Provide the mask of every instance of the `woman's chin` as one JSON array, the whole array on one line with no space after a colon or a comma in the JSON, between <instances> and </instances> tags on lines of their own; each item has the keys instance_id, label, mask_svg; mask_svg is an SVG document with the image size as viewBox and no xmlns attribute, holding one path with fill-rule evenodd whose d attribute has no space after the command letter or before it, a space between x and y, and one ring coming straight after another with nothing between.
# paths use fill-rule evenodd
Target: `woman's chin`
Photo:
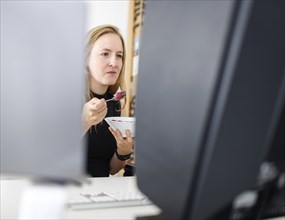
<instances>
[{"instance_id":1,"label":"woman's chin","mask_svg":"<svg viewBox=\"0 0 285 220\"><path fill-rule=\"evenodd\" d=\"M105 85L110 86L112 86L116 84L116 81L109 81L105 83Z\"/></svg>"},{"instance_id":2,"label":"woman's chin","mask_svg":"<svg viewBox=\"0 0 285 220\"><path fill-rule=\"evenodd\" d=\"M103 80L102 83L105 85L110 86L115 85L118 79L118 76L116 75L106 75Z\"/></svg>"}]
</instances>

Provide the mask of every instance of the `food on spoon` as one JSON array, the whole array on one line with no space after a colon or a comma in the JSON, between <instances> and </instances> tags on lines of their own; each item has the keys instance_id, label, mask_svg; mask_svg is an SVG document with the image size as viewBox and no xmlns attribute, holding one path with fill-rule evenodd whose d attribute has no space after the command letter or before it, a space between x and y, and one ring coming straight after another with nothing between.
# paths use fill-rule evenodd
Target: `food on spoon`
<instances>
[{"instance_id":1,"label":"food on spoon","mask_svg":"<svg viewBox=\"0 0 285 220\"><path fill-rule=\"evenodd\" d=\"M118 101L122 99L122 98L126 96L126 91L119 91L121 92L117 92L114 96L114 100Z\"/></svg>"}]
</instances>

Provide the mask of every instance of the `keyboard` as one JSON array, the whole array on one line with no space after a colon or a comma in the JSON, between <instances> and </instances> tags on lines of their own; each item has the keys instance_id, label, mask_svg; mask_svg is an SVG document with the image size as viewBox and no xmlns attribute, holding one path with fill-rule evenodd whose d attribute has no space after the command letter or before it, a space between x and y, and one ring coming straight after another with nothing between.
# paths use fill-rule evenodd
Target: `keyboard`
<instances>
[{"instance_id":1,"label":"keyboard","mask_svg":"<svg viewBox=\"0 0 285 220\"><path fill-rule=\"evenodd\" d=\"M72 194L68 200L67 205L67 206L73 210L81 210L92 209L109 208L122 207L135 206L139 206L152 204L152 203L145 195L138 191L134 192L126 192L122 191L120 192L115 192L109 193L105 192L95 193L84 192Z\"/></svg>"}]
</instances>

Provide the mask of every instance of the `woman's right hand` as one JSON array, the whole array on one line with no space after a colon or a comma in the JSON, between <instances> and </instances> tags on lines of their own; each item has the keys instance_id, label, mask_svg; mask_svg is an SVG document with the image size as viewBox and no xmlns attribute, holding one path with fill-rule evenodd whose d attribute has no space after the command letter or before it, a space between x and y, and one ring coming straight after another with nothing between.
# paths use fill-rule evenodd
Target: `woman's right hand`
<instances>
[{"instance_id":1,"label":"woman's right hand","mask_svg":"<svg viewBox=\"0 0 285 220\"><path fill-rule=\"evenodd\" d=\"M93 98L88 102L84 104L82 112L82 136L88 131L90 127L99 123L102 122L105 117L107 113L107 104L105 100L106 99L101 99Z\"/></svg>"}]
</instances>

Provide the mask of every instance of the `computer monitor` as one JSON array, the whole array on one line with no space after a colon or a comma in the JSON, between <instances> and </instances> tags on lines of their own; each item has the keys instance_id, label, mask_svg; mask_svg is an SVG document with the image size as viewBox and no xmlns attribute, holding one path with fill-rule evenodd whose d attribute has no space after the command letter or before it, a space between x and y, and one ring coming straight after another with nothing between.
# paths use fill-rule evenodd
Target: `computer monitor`
<instances>
[{"instance_id":1,"label":"computer monitor","mask_svg":"<svg viewBox=\"0 0 285 220\"><path fill-rule=\"evenodd\" d=\"M74 1L70 2L42 1L1 1L1 167L1 174L5 176L23 176L59 180L79 180L84 174L84 149L80 139L80 131L81 109L84 95L84 65L85 7L84 3Z\"/></svg>"},{"instance_id":2,"label":"computer monitor","mask_svg":"<svg viewBox=\"0 0 285 220\"><path fill-rule=\"evenodd\" d=\"M141 39L139 71L137 90L136 117L136 171L138 186L151 200L161 208L166 219L200 220L211 219L232 201L234 197L245 190L255 186L260 165L268 150L284 102L285 66L284 46L285 34L285 1L190 1L147 1Z\"/></svg>"}]
</instances>

